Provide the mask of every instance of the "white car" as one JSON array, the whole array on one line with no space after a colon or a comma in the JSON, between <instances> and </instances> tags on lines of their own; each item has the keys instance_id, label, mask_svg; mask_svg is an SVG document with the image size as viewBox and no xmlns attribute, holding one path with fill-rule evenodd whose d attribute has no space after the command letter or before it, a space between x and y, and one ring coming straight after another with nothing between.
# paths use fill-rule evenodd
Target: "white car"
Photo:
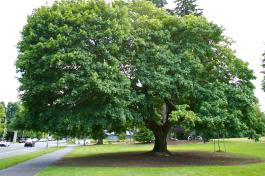
<instances>
[{"instance_id":1,"label":"white car","mask_svg":"<svg viewBox=\"0 0 265 176\"><path fill-rule=\"evenodd\" d=\"M10 143L5 141L0 141L0 147L6 147L10 146Z\"/></svg>"},{"instance_id":2,"label":"white car","mask_svg":"<svg viewBox=\"0 0 265 176\"><path fill-rule=\"evenodd\" d=\"M192 135L194 136L188 136L188 141L195 140L200 141L204 139L200 136L196 136Z\"/></svg>"},{"instance_id":3,"label":"white car","mask_svg":"<svg viewBox=\"0 0 265 176\"><path fill-rule=\"evenodd\" d=\"M43 138L38 141L40 142L46 142L48 140L44 138Z\"/></svg>"},{"instance_id":4,"label":"white car","mask_svg":"<svg viewBox=\"0 0 265 176\"><path fill-rule=\"evenodd\" d=\"M37 141L38 143L38 139L37 138L33 138L32 141L36 143Z\"/></svg>"}]
</instances>

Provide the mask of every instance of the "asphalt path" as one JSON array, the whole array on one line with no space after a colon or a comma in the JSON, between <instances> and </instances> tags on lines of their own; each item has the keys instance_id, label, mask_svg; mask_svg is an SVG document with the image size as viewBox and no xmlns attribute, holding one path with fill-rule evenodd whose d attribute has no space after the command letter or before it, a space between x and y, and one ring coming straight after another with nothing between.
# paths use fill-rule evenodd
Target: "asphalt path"
<instances>
[{"instance_id":1,"label":"asphalt path","mask_svg":"<svg viewBox=\"0 0 265 176\"><path fill-rule=\"evenodd\" d=\"M0 147L0 159L19 155L26 154L31 152L38 151L38 150L46 148L46 142L36 142L35 147L24 147L24 143L11 143L9 147ZM55 141L49 141L48 146L49 147L53 147L57 146L57 142ZM59 141L59 146L63 146L67 144Z\"/></svg>"},{"instance_id":2,"label":"asphalt path","mask_svg":"<svg viewBox=\"0 0 265 176\"><path fill-rule=\"evenodd\" d=\"M73 150L74 147L66 147L64 149L47 154L41 156L24 162L0 171L0 176L33 176L41 170L48 166L52 164L63 157L66 154L72 150Z\"/></svg>"}]
</instances>

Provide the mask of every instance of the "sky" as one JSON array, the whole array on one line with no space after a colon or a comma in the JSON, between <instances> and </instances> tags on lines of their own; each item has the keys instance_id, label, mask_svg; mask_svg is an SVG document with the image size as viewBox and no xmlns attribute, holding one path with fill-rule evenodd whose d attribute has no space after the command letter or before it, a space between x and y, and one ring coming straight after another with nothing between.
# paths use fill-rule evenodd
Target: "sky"
<instances>
[{"instance_id":1,"label":"sky","mask_svg":"<svg viewBox=\"0 0 265 176\"><path fill-rule=\"evenodd\" d=\"M265 25L264 21L265 15L265 0L198 0L198 4L200 8L204 9L204 16L206 16L208 20L213 22L221 26L225 29L225 35L233 39L236 42L231 46L235 51L237 56L243 60L249 62L249 68L253 70L257 78L253 83L256 87L255 94L259 100L262 110L265 111L265 94L261 88L261 83L263 75L261 74L262 69L261 64L262 54L265 50ZM0 101L9 102L13 102L18 100L18 90L19 84L16 78L16 70L14 65L17 55L16 45L20 38L20 32L26 23L27 16L31 14L34 8L36 8L47 3L49 4L54 0L4 0L0 2L0 25L1 23L0 32ZM172 7L171 2L167 5Z\"/></svg>"}]
</instances>

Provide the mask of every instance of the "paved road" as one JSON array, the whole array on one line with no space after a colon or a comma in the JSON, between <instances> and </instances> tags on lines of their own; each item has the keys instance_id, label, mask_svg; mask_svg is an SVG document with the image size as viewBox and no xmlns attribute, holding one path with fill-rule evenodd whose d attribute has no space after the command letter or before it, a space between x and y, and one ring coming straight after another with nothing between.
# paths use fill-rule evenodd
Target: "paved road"
<instances>
[{"instance_id":1,"label":"paved road","mask_svg":"<svg viewBox=\"0 0 265 176\"><path fill-rule=\"evenodd\" d=\"M40 149L46 148L46 142L37 142L35 146L36 147L24 147L24 144L22 143L11 143L9 147L0 147L0 159L3 158L12 157L10 156L15 156L32 152L36 151ZM49 147L53 147L57 145L58 144L54 141L50 141L49 143ZM67 143L60 143L60 145L64 145Z\"/></svg>"},{"instance_id":2,"label":"paved road","mask_svg":"<svg viewBox=\"0 0 265 176\"><path fill-rule=\"evenodd\" d=\"M67 147L67 148L41 156L33 159L16 165L3 170L0 170L0 176L33 176L41 170L48 166L52 164L61 158L66 154L72 150L73 150L74 147Z\"/></svg>"}]
</instances>

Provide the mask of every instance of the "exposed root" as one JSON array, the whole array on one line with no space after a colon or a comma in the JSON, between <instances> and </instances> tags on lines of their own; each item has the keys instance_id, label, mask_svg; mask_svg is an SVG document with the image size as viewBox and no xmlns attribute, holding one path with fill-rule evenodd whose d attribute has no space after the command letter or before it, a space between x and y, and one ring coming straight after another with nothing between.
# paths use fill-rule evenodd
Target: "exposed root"
<instances>
[{"instance_id":1,"label":"exposed root","mask_svg":"<svg viewBox=\"0 0 265 176\"><path fill-rule=\"evenodd\" d=\"M162 152L153 151L151 152L160 157L168 157L174 155L172 153L168 151Z\"/></svg>"}]
</instances>

